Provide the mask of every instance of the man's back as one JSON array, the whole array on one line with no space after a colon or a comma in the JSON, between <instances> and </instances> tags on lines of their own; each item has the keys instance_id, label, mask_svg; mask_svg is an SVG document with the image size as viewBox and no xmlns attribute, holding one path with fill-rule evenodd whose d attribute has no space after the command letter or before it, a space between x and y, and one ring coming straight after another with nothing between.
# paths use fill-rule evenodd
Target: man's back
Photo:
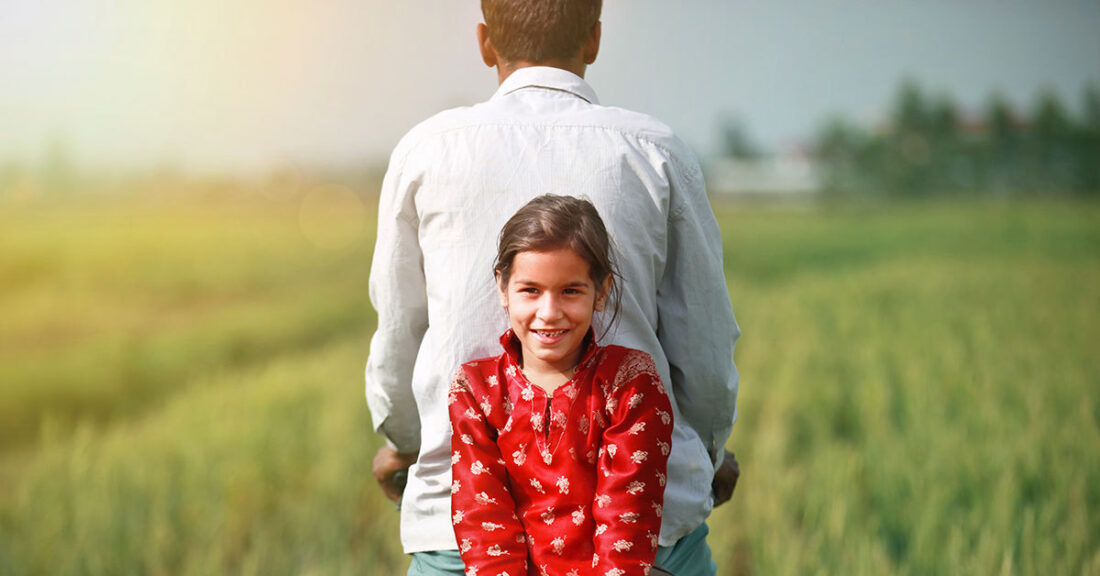
<instances>
[{"instance_id":1,"label":"man's back","mask_svg":"<svg viewBox=\"0 0 1100 576\"><path fill-rule=\"evenodd\" d=\"M597 206L615 242L624 294L617 323L603 341L648 351L678 399L662 544L671 543L700 524L709 510L709 488L713 470L710 456L724 444L732 422L737 379L730 360L736 332L722 274L720 241L694 158L668 128L644 115L598 105L594 91L576 75L555 68L533 67L516 70L487 103L442 113L411 130L394 152L381 197L378 241L372 273L372 299L380 317L367 371L367 394L375 423L400 450L421 452L403 502L402 536L406 552L455 548L449 520L450 459L446 388L457 365L471 359L499 354L498 336L508 327L493 285L492 264L499 227L521 206L536 195L554 193L586 197Z\"/></svg>"}]
</instances>

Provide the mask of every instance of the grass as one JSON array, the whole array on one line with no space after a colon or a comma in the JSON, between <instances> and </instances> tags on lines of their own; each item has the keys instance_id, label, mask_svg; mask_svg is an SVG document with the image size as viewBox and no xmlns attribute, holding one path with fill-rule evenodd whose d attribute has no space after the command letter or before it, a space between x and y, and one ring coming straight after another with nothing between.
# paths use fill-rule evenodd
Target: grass
<instances>
[{"instance_id":1,"label":"grass","mask_svg":"<svg viewBox=\"0 0 1100 576\"><path fill-rule=\"evenodd\" d=\"M745 472L735 504L716 513L713 522L730 544L724 565L762 574L1100 574L1100 518L1094 513L1100 500L1100 368L1095 357L1100 281L1100 223L1096 206L1039 204L949 204L819 213L726 214L723 218L732 297L746 334L737 351L743 382L740 420L731 443L740 456Z\"/></svg>"},{"instance_id":2,"label":"grass","mask_svg":"<svg viewBox=\"0 0 1100 576\"><path fill-rule=\"evenodd\" d=\"M134 414L173 394L193 377L214 367L237 366L365 331L371 319L369 305L362 296L370 261L368 236L372 223L361 203L358 210L341 210L319 235L309 221L319 198L337 210L349 202L345 193L324 192L285 199L227 197L197 200L180 197L97 199L7 207L0 214L0 303L6 320L0 327L0 429L0 450L33 441L49 419L55 427L89 419L102 422Z\"/></svg>"},{"instance_id":3,"label":"grass","mask_svg":"<svg viewBox=\"0 0 1100 576\"><path fill-rule=\"evenodd\" d=\"M372 481L368 467L379 440L371 432L360 380L372 318L365 307L373 215L332 190L316 195L99 200L0 209L0 431L0 574L401 574L407 565L397 539L397 516ZM1100 574L1100 370L1094 348L1100 337L1100 206L1083 202L972 202L784 209L718 204L731 296L745 335L736 350L741 377L740 418L729 445L738 455L744 474L733 501L713 514L710 541L722 574Z\"/></svg>"}]
</instances>

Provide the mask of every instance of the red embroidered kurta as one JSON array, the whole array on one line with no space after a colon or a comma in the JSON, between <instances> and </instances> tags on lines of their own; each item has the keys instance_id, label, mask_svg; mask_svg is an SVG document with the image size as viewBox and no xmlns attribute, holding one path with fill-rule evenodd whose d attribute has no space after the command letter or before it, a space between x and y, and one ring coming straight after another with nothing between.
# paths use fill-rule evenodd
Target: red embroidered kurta
<instances>
[{"instance_id":1,"label":"red embroidered kurta","mask_svg":"<svg viewBox=\"0 0 1100 576\"><path fill-rule=\"evenodd\" d=\"M452 426L452 521L468 576L601 575L620 576L648 574L655 557L672 429L670 402L649 354L624 347L588 344L572 379L549 394L526 379L519 366L520 345L508 330L502 338L505 354L464 364L456 374L450 388L449 407Z\"/></svg>"}]
</instances>

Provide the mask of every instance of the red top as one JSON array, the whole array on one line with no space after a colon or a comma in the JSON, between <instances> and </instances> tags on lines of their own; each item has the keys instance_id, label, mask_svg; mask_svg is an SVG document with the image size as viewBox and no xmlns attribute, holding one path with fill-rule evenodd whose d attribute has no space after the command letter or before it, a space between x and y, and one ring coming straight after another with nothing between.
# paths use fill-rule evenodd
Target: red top
<instances>
[{"instance_id":1,"label":"red top","mask_svg":"<svg viewBox=\"0 0 1100 576\"><path fill-rule=\"evenodd\" d=\"M452 521L468 576L581 575L620 576L648 574L656 553L672 428L672 409L651 357L644 352L617 346L595 346L591 336L572 379L549 394L526 379L519 366L520 347L510 330L500 338L506 352L500 356L466 363L458 370L450 388L449 407L452 429Z\"/></svg>"}]
</instances>

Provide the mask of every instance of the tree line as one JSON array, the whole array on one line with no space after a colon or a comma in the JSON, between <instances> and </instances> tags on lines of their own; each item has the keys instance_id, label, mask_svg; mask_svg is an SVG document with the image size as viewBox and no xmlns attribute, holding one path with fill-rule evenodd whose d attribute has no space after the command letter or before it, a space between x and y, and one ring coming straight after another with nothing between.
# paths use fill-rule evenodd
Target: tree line
<instances>
[{"instance_id":1,"label":"tree line","mask_svg":"<svg viewBox=\"0 0 1100 576\"><path fill-rule=\"evenodd\" d=\"M840 116L827 122L815 137L815 149L822 166L823 189L831 193L881 194L901 196L920 196L938 194L981 194L1056 193L1100 197L1100 92L1091 85L1083 93L1083 105L1079 114L1071 114L1056 93L1048 89L1040 93L1032 109L1022 112L1016 109L1000 94L993 94L979 116L964 117L949 96L930 97L914 80L907 80L899 87L887 124L868 130Z\"/></svg>"}]
</instances>

